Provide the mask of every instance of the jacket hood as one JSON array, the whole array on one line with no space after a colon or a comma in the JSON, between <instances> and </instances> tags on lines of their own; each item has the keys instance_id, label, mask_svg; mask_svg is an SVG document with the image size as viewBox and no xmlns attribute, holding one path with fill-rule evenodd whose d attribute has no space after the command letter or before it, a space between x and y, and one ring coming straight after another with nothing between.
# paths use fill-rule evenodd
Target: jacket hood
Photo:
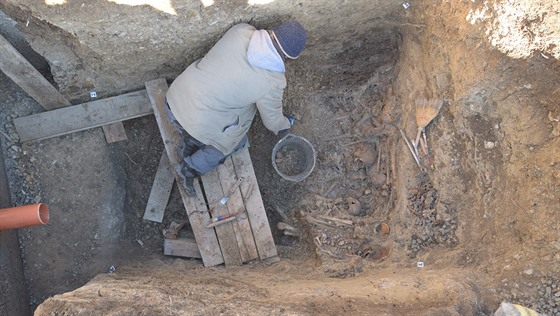
<instances>
[{"instance_id":1,"label":"jacket hood","mask_svg":"<svg viewBox=\"0 0 560 316\"><path fill-rule=\"evenodd\" d=\"M284 62L274 46L274 45L270 36L266 30L256 30L252 36L248 48L247 55L249 62L252 66L261 68L272 71L285 73L285 67Z\"/></svg>"}]
</instances>

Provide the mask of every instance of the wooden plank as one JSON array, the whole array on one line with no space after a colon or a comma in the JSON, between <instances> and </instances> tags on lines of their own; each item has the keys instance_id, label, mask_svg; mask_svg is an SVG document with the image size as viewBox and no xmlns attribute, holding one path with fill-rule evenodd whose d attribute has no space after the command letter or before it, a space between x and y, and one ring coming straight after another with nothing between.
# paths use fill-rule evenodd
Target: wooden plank
<instances>
[{"instance_id":1,"label":"wooden plank","mask_svg":"<svg viewBox=\"0 0 560 316\"><path fill-rule=\"evenodd\" d=\"M112 143L121 141L128 140L127 136L126 131L122 122L116 122L118 123L114 123L107 125L102 126L102 127L107 143Z\"/></svg>"},{"instance_id":2,"label":"wooden plank","mask_svg":"<svg viewBox=\"0 0 560 316\"><path fill-rule=\"evenodd\" d=\"M45 139L66 134L138 117L148 115L153 113L145 90L141 90L114 97L94 101L28 116L14 119L14 125L22 142Z\"/></svg>"},{"instance_id":3,"label":"wooden plank","mask_svg":"<svg viewBox=\"0 0 560 316\"><path fill-rule=\"evenodd\" d=\"M196 180L194 184L197 194L197 198L189 198L186 194L182 185L178 185L179 189L200 253L205 266L213 266L218 265L224 262L215 231L206 227L210 220L209 214L206 208L198 182ZM181 158L178 151L181 146L181 140L178 132L167 118L165 110L164 98L168 88L166 80L162 78L154 80L145 83L152 108L162 136L166 151L168 155L172 171L178 183L181 183L178 169Z\"/></svg>"},{"instance_id":4,"label":"wooden plank","mask_svg":"<svg viewBox=\"0 0 560 316\"><path fill-rule=\"evenodd\" d=\"M195 240L186 238L180 238L176 239L164 239L164 255L194 258L201 258L201 255Z\"/></svg>"},{"instance_id":5,"label":"wooden plank","mask_svg":"<svg viewBox=\"0 0 560 316\"><path fill-rule=\"evenodd\" d=\"M226 266L242 265L242 261L240 251L232 224L232 221L215 227L216 232L224 260ZM218 171L214 169L201 177L205 193L208 201L215 201L221 199L228 189L221 186L220 179L218 175ZM212 208L212 216L215 217L228 214L228 210L226 206L220 206L218 202L209 206Z\"/></svg>"},{"instance_id":6,"label":"wooden plank","mask_svg":"<svg viewBox=\"0 0 560 316\"><path fill-rule=\"evenodd\" d=\"M0 60L0 69L12 80L41 105L45 110L50 110L71 105L71 103L55 88L4 38L0 34L0 50L2 57Z\"/></svg>"},{"instance_id":7,"label":"wooden plank","mask_svg":"<svg viewBox=\"0 0 560 316\"><path fill-rule=\"evenodd\" d=\"M72 105L66 98L40 74L5 38L0 35L0 51L2 55L0 59L0 69L12 80L41 105L45 110L51 110ZM122 123L118 122L103 128L106 137L109 143L127 139Z\"/></svg>"},{"instance_id":8,"label":"wooden plank","mask_svg":"<svg viewBox=\"0 0 560 316\"><path fill-rule=\"evenodd\" d=\"M239 187L233 195L232 195L227 203L227 208L229 213L232 214L242 211L243 213L237 216L238 219L232 223L241 256L243 262L247 262L258 258L258 254L252 231L240 190ZM218 172L222 187L226 191L236 182L237 178L234 168L232 159L230 156L224 163L218 167ZM249 181L256 181L256 179L244 178L245 186L247 186Z\"/></svg>"},{"instance_id":9,"label":"wooden plank","mask_svg":"<svg viewBox=\"0 0 560 316\"><path fill-rule=\"evenodd\" d=\"M253 188L253 192L248 197L245 202L247 212L252 229L260 259L264 260L278 255L274 242L267 217L262 198L258 185L249 153L248 148L244 148L232 156L233 163L238 177L243 177L246 179L254 179ZM250 182L245 180L240 187L242 193L248 192Z\"/></svg>"},{"instance_id":10,"label":"wooden plank","mask_svg":"<svg viewBox=\"0 0 560 316\"><path fill-rule=\"evenodd\" d=\"M164 150L161 157L146 207L143 219L161 223L163 219L165 211L170 195L174 181L174 178L166 151Z\"/></svg>"}]
</instances>

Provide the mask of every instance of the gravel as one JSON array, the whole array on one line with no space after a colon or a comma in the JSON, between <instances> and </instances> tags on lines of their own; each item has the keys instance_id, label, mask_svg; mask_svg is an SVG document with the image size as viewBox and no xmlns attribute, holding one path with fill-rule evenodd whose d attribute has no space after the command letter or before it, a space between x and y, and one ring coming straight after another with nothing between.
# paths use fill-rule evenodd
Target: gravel
<instances>
[{"instance_id":1,"label":"gravel","mask_svg":"<svg viewBox=\"0 0 560 316\"><path fill-rule=\"evenodd\" d=\"M454 209L438 202L438 192L433 186L431 181L426 173L420 173L417 177L411 180L407 187L408 191L408 211L415 216L413 220L414 227L408 248L410 249L409 257L414 258L420 251L437 246L441 246L451 248L458 244L458 240L456 236L457 222L456 213Z\"/></svg>"}]
</instances>

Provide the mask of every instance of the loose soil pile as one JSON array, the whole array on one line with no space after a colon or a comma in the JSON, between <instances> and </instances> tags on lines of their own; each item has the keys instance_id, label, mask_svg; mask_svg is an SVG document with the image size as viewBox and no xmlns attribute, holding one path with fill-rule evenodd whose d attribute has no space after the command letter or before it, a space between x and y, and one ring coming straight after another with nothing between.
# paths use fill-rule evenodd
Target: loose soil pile
<instances>
[{"instance_id":1,"label":"loose soil pile","mask_svg":"<svg viewBox=\"0 0 560 316\"><path fill-rule=\"evenodd\" d=\"M292 144L283 146L276 154L275 162L280 172L285 175L293 177L303 173L306 169L307 162L305 156L304 148L295 144Z\"/></svg>"}]
</instances>

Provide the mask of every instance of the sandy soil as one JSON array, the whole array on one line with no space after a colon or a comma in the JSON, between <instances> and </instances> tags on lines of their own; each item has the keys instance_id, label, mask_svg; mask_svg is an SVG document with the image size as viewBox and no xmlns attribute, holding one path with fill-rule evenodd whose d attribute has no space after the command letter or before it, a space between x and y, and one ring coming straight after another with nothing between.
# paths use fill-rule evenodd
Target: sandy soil
<instances>
[{"instance_id":1,"label":"sandy soil","mask_svg":"<svg viewBox=\"0 0 560 316\"><path fill-rule=\"evenodd\" d=\"M273 4L262 9L251 8L261 24L273 20L265 12L300 12L299 17L310 26L310 43L304 55L287 66L286 111L297 114L293 132L310 140L317 150L317 167L307 180L297 184L282 179L272 168L270 154L276 138L256 120L250 135L250 149L274 237L284 262L271 266L256 264L234 269L200 269L199 262L162 257L162 229L172 221L187 220L175 188L162 225L141 220L162 147L153 116L125 122L129 141L107 146L99 129L29 144L19 144L10 119L42 110L7 79L2 79L2 130L14 140L3 147L11 178L13 200L18 204L44 200L52 207L52 221L50 225L19 232L32 307L46 301L38 310L39 314L152 311L156 313L228 313L232 310L250 314L265 310L272 314L334 314L376 311L380 314L490 314L503 299L552 315L560 315L560 110L558 106L560 74L558 5L547 1L527 0L515 2L491 1L413 3L407 10L389 0L378 3L387 13L370 13L371 4L359 1L347 20L331 18L336 9L326 4L323 12L313 4L279 9ZM115 82L129 75L129 66L109 58L111 45L115 45L114 56L123 56L114 39L103 43L91 39L106 36L107 30L94 28L97 10L84 23L60 22L78 9L73 5L44 8L22 0L3 3L7 11L20 19L31 11L32 28L26 31L35 49L40 48L52 66L55 79L66 82L60 89L70 96L85 94L91 87L76 88L75 82L87 83L90 77L104 94L118 94L151 76L168 75L168 80L212 41L231 19L217 12L239 12L235 4L220 4L203 13L202 19L216 18L202 41L202 31L193 30L193 41L203 42L185 53L184 46L172 48L177 39L163 37L154 47L169 49L170 53L134 69L140 74L127 85L116 85L113 91L97 82ZM415 102L421 98L444 100L442 110L426 129L430 158L423 155L421 172L407 148L399 130L412 138L416 135ZM67 70L54 63L65 51L56 52L37 37L49 33L45 20L57 29L52 43L82 42L73 51ZM120 32L132 35L140 24L137 19L162 15L146 7L135 7L126 22L118 25ZM298 236L286 235L275 227L282 221L295 227ZM115 265L117 274L101 275L76 292L46 298L76 289ZM158 37L158 28L143 31L144 38ZM161 22L172 28L184 14ZM380 222L389 224L390 234L382 232ZM124 35L119 42L139 46ZM115 3L96 3L106 9L114 8ZM79 60L88 61L83 68L72 66ZM155 71L155 64L165 64L164 70ZM360 292L368 281L374 288ZM137 301L150 293L151 301ZM320 23L320 13L330 24ZM110 75L104 67L116 67Z\"/></svg>"}]
</instances>

